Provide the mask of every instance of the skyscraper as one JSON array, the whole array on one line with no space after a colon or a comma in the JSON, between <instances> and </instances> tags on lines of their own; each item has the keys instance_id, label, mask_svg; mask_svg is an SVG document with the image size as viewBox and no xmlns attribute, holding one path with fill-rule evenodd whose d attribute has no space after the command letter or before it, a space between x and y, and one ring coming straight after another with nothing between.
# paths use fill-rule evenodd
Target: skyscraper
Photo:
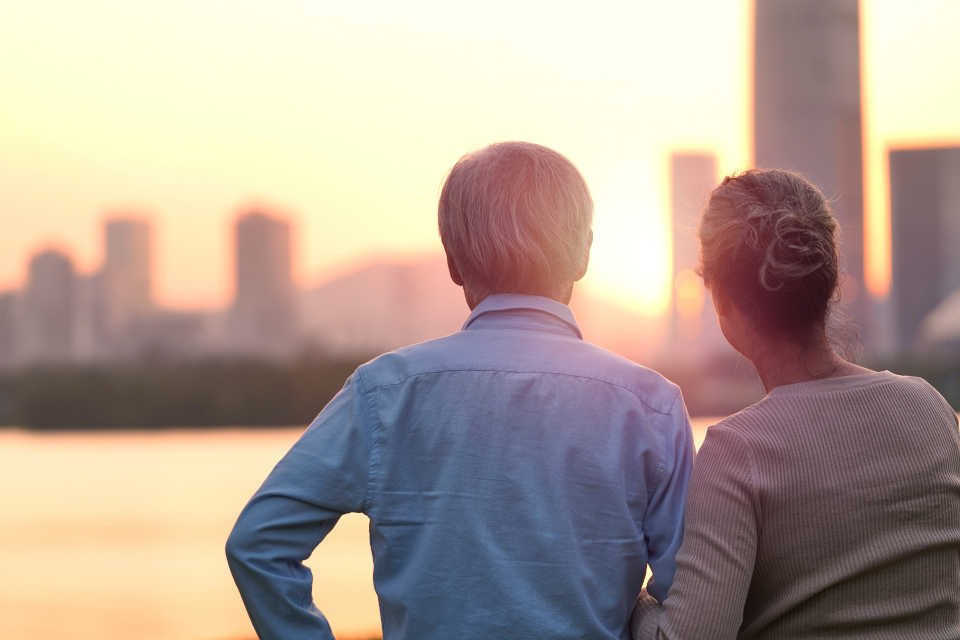
<instances>
[{"instance_id":1,"label":"skyscraper","mask_svg":"<svg viewBox=\"0 0 960 640\"><path fill-rule=\"evenodd\" d=\"M16 364L16 355L15 351L16 339L15 335L16 311L16 295L12 292L1 292L0 297L0 369L10 368Z\"/></svg>"},{"instance_id":2,"label":"skyscraper","mask_svg":"<svg viewBox=\"0 0 960 640\"><path fill-rule=\"evenodd\" d=\"M842 267L846 275L841 290L845 306L860 323L864 322L867 304L863 273L863 203L858 0L755 0L754 103L754 162L757 167L789 169L800 173L819 186L830 200L841 229Z\"/></svg>"},{"instance_id":3,"label":"skyscraper","mask_svg":"<svg viewBox=\"0 0 960 640\"><path fill-rule=\"evenodd\" d=\"M78 360L86 362L114 358L124 355L120 342L121 336L116 333L108 332L105 320L106 307L104 299L103 269L95 272L78 276L76 283L76 304L77 308L75 342L76 352Z\"/></svg>"},{"instance_id":4,"label":"skyscraper","mask_svg":"<svg viewBox=\"0 0 960 640\"><path fill-rule=\"evenodd\" d=\"M56 363L70 361L74 356L74 346L76 279L73 264L68 255L53 249L36 253L29 262L27 283L23 296L23 304L17 333L22 351L19 359L25 363Z\"/></svg>"},{"instance_id":5,"label":"skyscraper","mask_svg":"<svg viewBox=\"0 0 960 640\"><path fill-rule=\"evenodd\" d=\"M889 155L890 173L892 276L890 296L894 320L895 347L901 351L907 350L914 344L918 330L927 314L952 293L960 288L960 254L957 247L960 236L960 147L891 150Z\"/></svg>"},{"instance_id":6,"label":"skyscraper","mask_svg":"<svg viewBox=\"0 0 960 640\"><path fill-rule=\"evenodd\" d=\"M289 353L297 338L296 292L294 287L291 227L288 221L257 211L251 211L240 216L235 223L235 295L232 313L233 332L239 348L245 351L266 355L283 355Z\"/></svg>"},{"instance_id":7,"label":"skyscraper","mask_svg":"<svg viewBox=\"0 0 960 640\"><path fill-rule=\"evenodd\" d=\"M151 229L148 221L135 218L111 218L103 224L105 254L100 284L102 288L103 320L108 334L125 331L132 320L149 312L152 307L152 260Z\"/></svg>"},{"instance_id":8,"label":"skyscraper","mask_svg":"<svg viewBox=\"0 0 960 640\"><path fill-rule=\"evenodd\" d=\"M712 189L717 185L717 164L714 155L703 153L673 153L671 157L671 201L673 225L673 278L670 307L670 325L672 342L690 345L696 352L715 326L714 313L700 279L695 270L699 262L699 246L697 232L700 217Z\"/></svg>"}]
</instances>

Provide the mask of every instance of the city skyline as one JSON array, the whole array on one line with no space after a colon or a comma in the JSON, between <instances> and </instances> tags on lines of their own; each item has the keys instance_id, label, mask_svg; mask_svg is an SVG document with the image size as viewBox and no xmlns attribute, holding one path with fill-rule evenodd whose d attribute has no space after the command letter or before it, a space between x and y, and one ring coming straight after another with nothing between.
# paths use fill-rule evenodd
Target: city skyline
<instances>
[{"instance_id":1,"label":"city skyline","mask_svg":"<svg viewBox=\"0 0 960 640\"><path fill-rule=\"evenodd\" d=\"M128 214L102 221L103 257L94 272L78 273L70 256L60 249L42 249L30 256L29 279L22 289L0 291L0 373L36 366L109 365L154 362L202 361L212 358L238 356L282 362L321 352L333 357L352 357L392 349L456 331L468 310L461 290L451 280L442 254L382 257L377 261L335 273L313 286L299 286L291 279L295 260L289 219L261 205L240 210L233 220L233 297L227 306L201 311L157 305L151 298L152 269L148 258L154 251L151 224ZM658 350L661 321L639 314L579 290L570 305L585 330L596 343L640 359ZM402 307L410 313L404 318L396 318L396 310Z\"/></svg>"},{"instance_id":2,"label":"city skyline","mask_svg":"<svg viewBox=\"0 0 960 640\"><path fill-rule=\"evenodd\" d=\"M339 8L283 3L268 10L241 1L228 17L179 1L147 14L134 6L109 1L82 9L50 1L17 6L0 35L19 64L0 71L5 100L0 138L8 152L0 161L6 178L0 185L7 231L0 241L0 290L24 281L27 256L41 245L69 243L79 272L90 272L98 260L96 226L104 211L139 211L151 218L157 241L155 297L164 306L213 308L223 306L230 297L228 214L238 202L260 198L296 212L302 262L296 281L307 284L330 270L388 253L438 251L434 202L443 176L461 153L498 139L525 138L556 147L583 170L597 203L595 248L586 286L647 313L667 309L670 286L669 154L676 149L703 149L717 155L720 175L750 165L750 2L645 8L613 3L586 11L552 11L548 29L539 28L542 13L531 4L512 8L494 3L481 12L457 5L443 10L417 2L405 7ZM960 19L960 7L865 1L861 18L868 285L874 293L885 291L890 269L885 149L960 137L953 113L960 111L960 86L944 82L936 69L960 65L960 52L947 27ZM256 54L246 51L251 36L263 45ZM688 20L692 6L700 20Z\"/></svg>"}]
</instances>

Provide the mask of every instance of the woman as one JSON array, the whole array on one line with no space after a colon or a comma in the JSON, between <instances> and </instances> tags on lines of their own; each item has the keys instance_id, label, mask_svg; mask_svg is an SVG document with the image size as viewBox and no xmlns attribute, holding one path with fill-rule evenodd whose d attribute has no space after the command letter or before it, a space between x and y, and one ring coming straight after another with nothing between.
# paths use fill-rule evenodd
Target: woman
<instances>
[{"instance_id":1,"label":"woman","mask_svg":"<svg viewBox=\"0 0 960 640\"><path fill-rule=\"evenodd\" d=\"M753 170L725 179L712 195L700 226L702 276L713 297L722 331L729 343L753 363L768 394L761 401L711 427L696 459L688 496L685 532L675 579L663 606L642 595L633 619L634 637L685 640L740 638L960 638L960 441L956 413L925 380L866 369L840 358L826 339L826 317L838 283L836 223L821 192L798 175L782 170Z\"/></svg>"}]
</instances>

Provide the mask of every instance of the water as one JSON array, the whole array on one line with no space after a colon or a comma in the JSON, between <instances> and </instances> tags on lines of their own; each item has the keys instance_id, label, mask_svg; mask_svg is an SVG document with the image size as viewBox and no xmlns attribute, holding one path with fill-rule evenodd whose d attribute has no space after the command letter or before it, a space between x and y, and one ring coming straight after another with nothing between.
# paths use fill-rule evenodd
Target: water
<instances>
[{"instance_id":1,"label":"water","mask_svg":"<svg viewBox=\"0 0 960 640\"><path fill-rule=\"evenodd\" d=\"M229 640L255 637L226 565L222 546L237 514L278 459L300 435L302 428L264 430L38 434L13 430L0 431L0 486L7 488L0 500L0 638L147 639ZM370 636L380 632L365 516L345 516L307 563L314 569L314 597L339 637ZM710 420L694 424L698 445Z\"/></svg>"}]
</instances>

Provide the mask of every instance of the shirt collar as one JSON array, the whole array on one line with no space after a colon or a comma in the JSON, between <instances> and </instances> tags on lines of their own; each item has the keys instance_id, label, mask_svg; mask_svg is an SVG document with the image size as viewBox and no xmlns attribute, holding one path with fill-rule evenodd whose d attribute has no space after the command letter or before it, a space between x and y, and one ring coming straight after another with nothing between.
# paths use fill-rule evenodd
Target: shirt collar
<instances>
[{"instance_id":1,"label":"shirt collar","mask_svg":"<svg viewBox=\"0 0 960 640\"><path fill-rule=\"evenodd\" d=\"M463 331L469 328L482 316L486 316L485 321L493 316L515 311L528 312L540 312L535 315L547 314L546 320L552 324L561 325L582 340L583 337L570 307L552 299L539 296L520 294L495 294L487 297L476 306L462 327ZM531 329L536 329L535 323L531 323Z\"/></svg>"}]
</instances>

